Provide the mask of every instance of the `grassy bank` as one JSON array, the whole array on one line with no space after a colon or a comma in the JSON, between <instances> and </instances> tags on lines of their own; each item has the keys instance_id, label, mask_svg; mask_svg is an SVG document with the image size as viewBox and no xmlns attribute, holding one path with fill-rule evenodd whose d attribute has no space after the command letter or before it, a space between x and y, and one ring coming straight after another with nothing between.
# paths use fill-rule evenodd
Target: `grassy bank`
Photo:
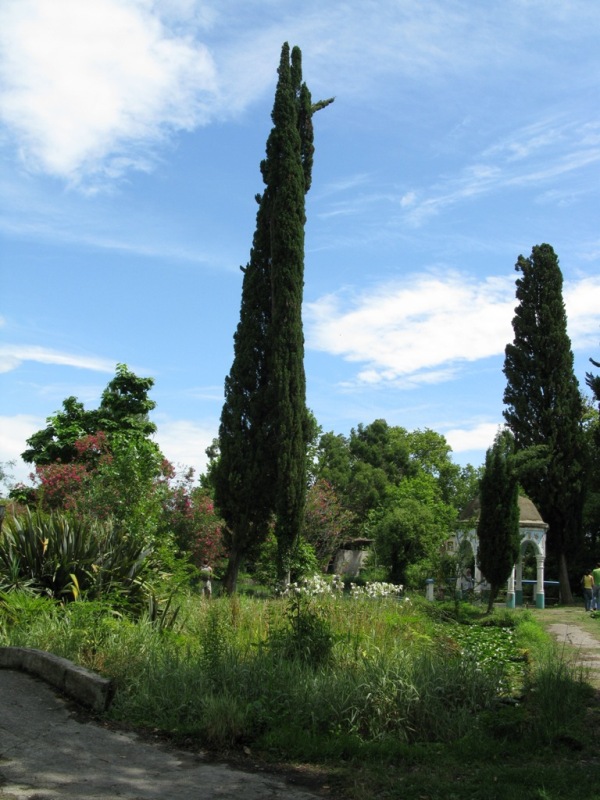
<instances>
[{"instance_id":1,"label":"grassy bank","mask_svg":"<svg viewBox=\"0 0 600 800\"><path fill-rule=\"evenodd\" d=\"M3 599L1 643L45 648L113 678L118 688L110 717L130 725L166 732L178 741L224 754L245 753L278 763L312 765L326 775L332 790L346 797L513 799L524 792L532 798L571 798L594 790L599 776L587 719L590 694L582 676L564 663L532 613L500 611L488 618L471 605L450 606L388 596L318 594L309 591L271 600L242 597L205 601L186 596L136 621L98 604L79 602L65 607L28 595L10 594Z\"/></svg>"}]
</instances>

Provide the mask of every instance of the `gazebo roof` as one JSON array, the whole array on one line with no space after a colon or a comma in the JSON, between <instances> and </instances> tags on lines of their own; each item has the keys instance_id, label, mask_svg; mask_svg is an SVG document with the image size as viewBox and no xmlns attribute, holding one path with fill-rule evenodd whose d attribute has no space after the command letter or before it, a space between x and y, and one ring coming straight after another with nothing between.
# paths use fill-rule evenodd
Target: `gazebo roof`
<instances>
[{"instance_id":1,"label":"gazebo roof","mask_svg":"<svg viewBox=\"0 0 600 800\"><path fill-rule=\"evenodd\" d=\"M519 511L519 524L523 527L547 527L535 505L529 498L520 495L518 499ZM467 520L473 518L478 519L480 511L480 499L476 496L463 510L459 516L459 520Z\"/></svg>"}]
</instances>

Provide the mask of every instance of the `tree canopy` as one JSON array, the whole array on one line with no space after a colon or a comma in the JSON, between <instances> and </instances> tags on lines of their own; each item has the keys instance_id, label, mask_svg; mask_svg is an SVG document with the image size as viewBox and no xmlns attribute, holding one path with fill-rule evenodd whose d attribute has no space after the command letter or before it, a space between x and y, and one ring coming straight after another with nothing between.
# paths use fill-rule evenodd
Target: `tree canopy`
<instances>
[{"instance_id":1,"label":"tree canopy","mask_svg":"<svg viewBox=\"0 0 600 800\"><path fill-rule=\"evenodd\" d=\"M83 404L74 396L67 397L62 404L62 410L47 418L47 427L33 434L27 441L29 447L21 454L24 461L38 465L46 465L58 462L68 463L79 460L80 452L75 444L83 437L103 431L109 438L116 434L129 439L138 437L149 438L156 430L156 425L149 420L149 414L155 407L155 402L149 399L148 394L154 384L154 379L138 377L123 364L117 364L115 377L111 380L103 392L99 409L86 410Z\"/></svg>"}]
</instances>

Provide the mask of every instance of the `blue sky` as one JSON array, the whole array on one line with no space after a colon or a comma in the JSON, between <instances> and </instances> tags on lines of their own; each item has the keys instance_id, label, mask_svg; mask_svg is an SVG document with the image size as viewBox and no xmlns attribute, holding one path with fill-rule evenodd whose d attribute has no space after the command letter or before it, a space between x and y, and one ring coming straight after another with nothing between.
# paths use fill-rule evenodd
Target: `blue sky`
<instances>
[{"instance_id":1,"label":"blue sky","mask_svg":"<svg viewBox=\"0 0 600 800\"><path fill-rule=\"evenodd\" d=\"M335 96L335 103L316 115L313 185L307 199L306 256L304 317L308 405L325 431L348 434L352 427L381 418L410 430L430 428L446 436L457 463L480 465L502 420L503 352L512 335L516 258L541 242L550 242L559 256L577 376L583 389L589 356L600 357L600 5L594 0L327 0L208 0L4 0L0 6L0 462L19 457L27 440L70 394L94 408L118 361L155 380L157 439L166 455L177 464L205 467L205 448L216 434L239 312L243 263L248 261L261 182L259 167L268 133L280 49L284 40L303 49L304 76L315 100ZM30 470L18 462L17 478Z\"/></svg>"}]
</instances>

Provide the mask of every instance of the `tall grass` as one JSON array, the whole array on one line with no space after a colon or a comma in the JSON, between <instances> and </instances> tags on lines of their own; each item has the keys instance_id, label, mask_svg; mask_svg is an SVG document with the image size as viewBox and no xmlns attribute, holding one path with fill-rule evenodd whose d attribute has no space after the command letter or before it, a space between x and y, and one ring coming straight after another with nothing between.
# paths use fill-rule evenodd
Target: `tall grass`
<instances>
[{"instance_id":1,"label":"tall grass","mask_svg":"<svg viewBox=\"0 0 600 800\"><path fill-rule=\"evenodd\" d=\"M245 742L283 756L311 759L350 757L368 752L389 753L416 742L453 742L487 722L504 700L508 663L499 655L483 659L458 636L456 623L432 616L431 607L389 598L318 598L304 602L237 597L203 601L189 597L178 598L179 610L174 627L159 626L150 614L134 621L99 603L76 602L65 606L16 592L3 596L0 629L0 643L44 648L114 678L117 688L111 716L144 727L158 728L177 735L197 737L205 746L221 749ZM531 702L528 737L547 742L564 730L564 715L581 705L580 683L557 657L547 654L547 644L532 619L514 614L497 620L499 625L516 625L519 654L532 642L547 655L537 669L522 659L522 685ZM494 632L481 626L476 635L484 638Z\"/></svg>"}]
</instances>

